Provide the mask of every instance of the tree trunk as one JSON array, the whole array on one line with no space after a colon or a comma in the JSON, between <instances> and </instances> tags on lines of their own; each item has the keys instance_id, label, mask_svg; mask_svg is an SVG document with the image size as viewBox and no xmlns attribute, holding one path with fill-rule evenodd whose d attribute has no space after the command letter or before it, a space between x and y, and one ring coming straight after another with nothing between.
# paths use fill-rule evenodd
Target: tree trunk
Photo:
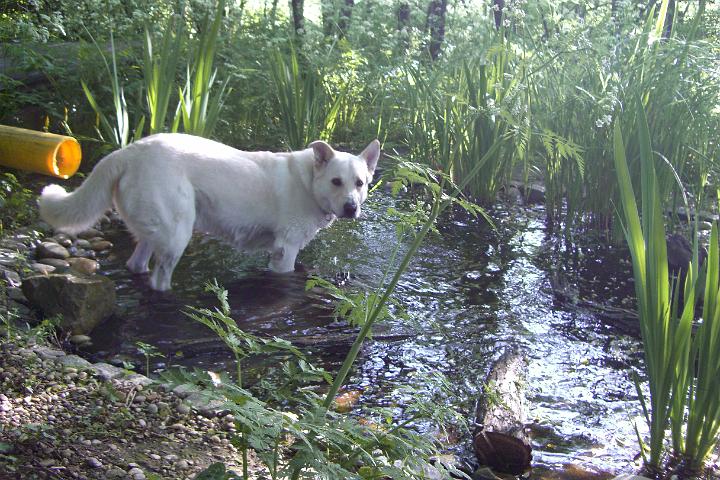
<instances>
[{"instance_id":1,"label":"tree trunk","mask_svg":"<svg viewBox=\"0 0 720 480\"><path fill-rule=\"evenodd\" d=\"M338 37L343 38L346 36L347 30L349 27L351 17L354 4L354 0L344 0L343 6L341 7L339 15L338 28Z\"/></svg>"},{"instance_id":2,"label":"tree trunk","mask_svg":"<svg viewBox=\"0 0 720 480\"><path fill-rule=\"evenodd\" d=\"M476 410L476 430L473 436L473 446L479 462L498 472L521 475L529 469L532 457L530 441L525 429L527 409L523 388L525 381L526 361L517 351L507 350L493 365L485 383L485 394L478 403Z\"/></svg>"},{"instance_id":3,"label":"tree trunk","mask_svg":"<svg viewBox=\"0 0 720 480\"><path fill-rule=\"evenodd\" d=\"M675 18L676 4L675 0L669 0L665 20L664 29L662 37L665 40L669 39L671 35Z\"/></svg>"},{"instance_id":4,"label":"tree trunk","mask_svg":"<svg viewBox=\"0 0 720 480\"><path fill-rule=\"evenodd\" d=\"M402 52L406 52L410 45L409 35L410 15L410 5L404 2L399 4L397 11L397 28L400 35L400 48Z\"/></svg>"},{"instance_id":5,"label":"tree trunk","mask_svg":"<svg viewBox=\"0 0 720 480\"><path fill-rule=\"evenodd\" d=\"M329 37L333 35L334 26L333 25L334 21L333 19L335 10L336 0L321 0L321 13L323 32L325 37Z\"/></svg>"},{"instance_id":6,"label":"tree trunk","mask_svg":"<svg viewBox=\"0 0 720 480\"><path fill-rule=\"evenodd\" d=\"M426 27L430 34L430 38L428 48L431 60L436 60L439 56L441 52L445 34L445 23L447 7L447 0L432 0L428 6Z\"/></svg>"},{"instance_id":7,"label":"tree trunk","mask_svg":"<svg viewBox=\"0 0 720 480\"><path fill-rule=\"evenodd\" d=\"M302 35L304 27L304 0L291 0L291 7L293 20L294 34L298 36Z\"/></svg>"},{"instance_id":8,"label":"tree trunk","mask_svg":"<svg viewBox=\"0 0 720 480\"><path fill-rule=\"evenodd\" d=\"M503 22L502 20L503 18L504 0L493 0L493 14L494 18L495 26L498 31L502 26Z\"/></svg>"}]
</instances>

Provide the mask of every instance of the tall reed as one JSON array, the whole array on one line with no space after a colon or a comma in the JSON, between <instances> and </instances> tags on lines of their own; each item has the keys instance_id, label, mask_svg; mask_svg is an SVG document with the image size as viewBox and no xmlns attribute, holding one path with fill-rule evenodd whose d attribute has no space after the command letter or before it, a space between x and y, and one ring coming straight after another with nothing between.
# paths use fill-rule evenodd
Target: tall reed
<instances>
[{"instance_id":1,"label":"tall reed","mask_svg":"<svg viewBox=\"0 0 720 480\"><path fill-rule=\"evenodd\" d=\"M225 0L219 0L215 10L214 19L206 18L202 31L192 58L192 66L187 66L186 82L184 87L180 92L180 101L173 130L177 130L179 122L182 121L182 128L185 133L206 137L210 137L220 117L220 112L231 89L228 88L229 76L220 86L220 90L213 95L212 91L216 81L217 70L214 66L218 37L222 23L222 18L225 7Z\"/></svg>"},{"instance_id":2,"label":"tall reed","mask_svg":"<svg viewBox=\"0 0 720 480\"><path fill-rule=\"evenodd\" d=\"M134 131L132 131L129 117L129 113L123 87L120 81L117 65L116 52L113 34L110 31L110 49L112 70L102 49L89 32L87 32L99 53L110 81L110 86L112 97L114 114L111 118L106 115L85 81L81 79L81 85L88 101L96 115L96 131L101 140L108 142L118 148L125 147L131 140L131 132L133 133L132 139L139 139L142 135L145 119L144 115L140 118Z\"/></svg>"},{"instance_id":3,"label":"tall reed","mask_svg":"<svg viewBox=\"0 0 720 480\"><path fill-rule=\"evenodd\" d=\"M177 68L182 46L182 24L173 15L166 26L162 39L161 47L159 52L154 52L151 34L147 26L145 30L142 71L144 78L146 93L146 101L150 119L149 126L150 134L162 132L166 130L166 120L171 97L175 89L177 74Z\"/></svg>"},{"instance_id":4,"label":"tall reed","mask_svg":"<svg viewBox=\"0 0 720 480\"><path fill-rule=\"evenodd\" d=\"M648 379L650 396L647 400L638 384L638 392L650 431L650 455L644 459L649 467L658 470L666 448L664 442L666 430L670 425L674 454L687 460L689 468L700 469L717 443L720 426L720 396L717 389L717 381L720 376L720 260L717 225L713 225L710 240L710 250L704 270L700 268L696 238L692 260L687 267L683 285L669 276L661 192L650 140L649 127L640 98L635 103L639 150L642 217L638 212L619 121L614 124L614 156L624 220L624 228L632 259L639 316L645 354L645 368ZM694 336L692 333L697 298L696 287L704 282L703 319Z\"/></svg>"}]
</instances>

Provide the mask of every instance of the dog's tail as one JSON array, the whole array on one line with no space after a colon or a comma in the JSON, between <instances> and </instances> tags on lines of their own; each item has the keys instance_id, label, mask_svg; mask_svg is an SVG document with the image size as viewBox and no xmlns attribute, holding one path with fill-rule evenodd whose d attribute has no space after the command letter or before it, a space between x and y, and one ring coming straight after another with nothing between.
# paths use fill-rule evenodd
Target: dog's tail
<instances>
[{"instance_id":1,"label":"dog's tail","mask_svg":"<svg viewBox=\"0 0 720 480\"><path fill-rule=\"evenodd\" d=\"M52 184L45 187L38 200L39 212L41 218L56 229L72 234L80 232L92 226L102 215L106 211L112 207L113 190L117 181L124 171L126 161L124 155L118 155L122 151L115 151L100 161L80 187L70 194L61 186Z\"/></svg>"}]
</instances>

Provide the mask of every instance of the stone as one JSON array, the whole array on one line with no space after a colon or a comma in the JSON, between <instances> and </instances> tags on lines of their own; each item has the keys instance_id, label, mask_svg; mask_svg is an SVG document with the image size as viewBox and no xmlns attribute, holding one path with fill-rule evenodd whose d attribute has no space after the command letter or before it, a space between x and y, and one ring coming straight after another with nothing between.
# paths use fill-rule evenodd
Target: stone
<instances>
[{"instance_id":1,"label":"stone","mask_svg":"<svg viewBox=\"0 0 720 480\"><path fill-rule=\"evenodd\" d=\"M202 415L209 418L226 414L230 411L223 407L226 403L217 399L210 398L207 394L201 393L192 393L184 399L189 405L197 410Z\"/></svg>"},{"instance_id":2,"label":"stone","mask_svg":"<svg viewBox=\"0 0 720 480\"><path fill-rule=\"evenodd\" d=\"M51 238L53 238L55 242L59 244L64 247L68 247L72 245L72 239L67 235L63 233L58 233Z\"/></svg>"},{"instance_id":3,"label":"stone","mask_svg":"<svg viewBox=\"0 0 720 480\"><path fill-rule=\"evenodd\" d=\"M87 240L92 238L101 237L104 235L98 230L91 228L88 229L83 231L77 234L77 237L81 239L85 239Z\"/></svg>"},{"instance_id":4,"label":"stone","mask_svg":"<svg viewBox=\"0 0 720 480\"><path fill-rule=\"evenodd\" d=\"M122 378L123 381L128 382L138 387L146 386L152 384L153 380L143 375L135 373L132 373L127 375Z\"/></svg>"},{"instance_id":5,"label":"stone","mask_svg":"<svg viewBox=\"0 0 720 480\"><path fill-rule=\"evenodd\" d=\"M100 252L103 251L108 250L114 246L111 242L105 240L101 240L99 241L94 241L91 245L91 249L96 252Z\"/></svg>"},{"instance_id":6,"label":"stone","mask_svg":"<svg viewBox=\"0 0 720 480\"><path fill-rule=\"evenodd\" d=\"M53 242L46 241L39 244L36 249L36 256L39 258L55 258L64 259L68 258L70 254L66 248L58 244Z\"/></svg>"},{"instance_id":7,"label":"stone","mask_svg":"<svg viewBox=\"0 0 720 480\"><path fill-rule=\"evenodd\" d=\"M183 399L194 393L200 392L200 388L198 386L189 384L181 384L176 387L172 390L175 395L182 399Z\"/></svg>"},{"instance_id":8,"label":"stone","mask_svg":"<svg viewBox=\"0 0 720 480\"><path fill-rule=\"evenodd\" d=\"M104 465L98 459L94 457L91 457L87 459L87 464L92 468L100 468Z\"/></svg>"},{"instance_id":9,"label":"stone","mask_svg":"<svg viewBox=\"0 0 720 480\"><path fill-rule=\"evenodd\" d=\"M46 315L50 316L61 314L60 328L74 335L86 334L112 314L115 308L116 295L114 282L102 276L94 276L90 277L72 273L65 274L52 274L45 276L32 276L25 279L22 285L23 292L31 304Z\"/></svg>"},{"instance_id":10,"label":"stone","mask_svg":"<svg viewBox=\"0 0 720 480\"><path fill-rule=\"evenodd\" d=\"M63 271L69 268L70 264L65 260L57 258L42 258L37 261L37 263L53 266L58 271Z\"/></svg>"},{"instance_id":11,"label":"stone","mask_svg":"<svg viewBox=\"0 0 720 480\"><path fill-rule=\"evenodd\" d=\"M88 258L76 257L72 257L67 260L70 266L70 269L76 272L88 275L96 273L98 269L99 265L97 261Z\"/></svg>"},{"instance_id":12,"label":"stone","mask_svg":"<svg viewBox=\"0 0 720 480\"><path fill-rule=\"evenodd\" d=\"M90 366L90 369L94 371L97 377L104 381L110 381L110 380L122 377L125 373L123 369L106 363L97 363Z\"/></svg>"},{"instance_id":13,"label":"stone","mask_svg":"<svg viewBox=\"0 0 720 480\"><path fill-rule=\"evenodd\" d=\"M55 271L56 269L55 267L50 265L35 262L37 263L31 263L30 267L34 272L39 273L43 275L48 275Z\"/></svg>"},{"instance_id":14,"label":"stone","mask_svg":"<svg viewBox=\"0 0 720 480\"><path fill-rule=\"evenodd\" d=\"M78 248L79 249L90 249L91 245L89 241L85 239L78 239L74 242L74 246Z\"/></svg>"},{"instance_id":15,"label":"stone","mask_svg":"<svg viewBox=\"0 0 720 480\"><path fill-rule=\"evenodd\" d=\"M19 287L22 282L19 274L13 270L2 268L0 266L0 277L5 280L8 286L13 287Z\"/></svg>"},{"instance_id":16,"label":"stone","mask_svg":"<svg viewBox=\"0 0 720 480\"><path fill-rule=\"evenodd\" d=\"M33 348L33 349L36 354L43 360L55 360L66 355L64 352L60 350L44 346L37 346Z\"/></svg>"},{"instance_id":17,"label":"stone","mask_svg":"<svg viewBox=\"0 0 720 480\"><path fill-rule=\"evenodd\" d=\"M89 344L92 342L91 337L90 337L86 335L72 335L69 339L70 342L76 345L80 346Z\"/></svg>"},{"instance_id":18,"label":"stone","mask_svg":"<svg viewBox=\"0 0 720 480\"><path fill-rule=\"evenodd\" d=\"M88 361L76 355L67 355L56 360L61 363L64 368L68 371L73 368L78 369L84 369L92 367L92 364Z\"/></svg>"},{"instance_id":19,"label":"stone","mask_svg":"<svg viewBox=\"0 0 720 480\"><path fill-rule=\"evenodd\" d=\"M191 407L184 403L180 403L176 408L177 412L183 415L188 415L191 411Z\"/></svg>"}]
</instances>

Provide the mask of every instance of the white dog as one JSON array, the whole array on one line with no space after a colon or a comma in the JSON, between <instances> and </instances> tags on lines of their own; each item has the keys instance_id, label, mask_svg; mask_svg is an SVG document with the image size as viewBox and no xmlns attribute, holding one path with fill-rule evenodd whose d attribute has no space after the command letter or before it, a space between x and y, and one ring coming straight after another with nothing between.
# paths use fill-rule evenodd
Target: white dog
<instances>
[{"instance_id":1,"label":"white dog","mask_svg":"<svg viewBox=\"0 0 720 480\"><path fill-rule=\"evenodd\" d=\"M137 246L126 266L134 273L148 272L150 258L154 256L154 266L150 279L151 288L158 290L170 290L172 273L195 230L222 238L238 248L268 250L271 256L270 267L275 272L293 272L297 254L321 229L330 225L336 217L357 218L364 201L380 154L380 143L374 139L359 156L335 151L324 141L315 141L305 150L287 153L245 152L207 139L181 134L159 134L145 138L102 159L81 186L70 195L59 185L47 185L39 200L40 216L55 228L70 233L77 233L94 224L102 214L114 204L137 241Z\"/></svg>"}]
</instances>

